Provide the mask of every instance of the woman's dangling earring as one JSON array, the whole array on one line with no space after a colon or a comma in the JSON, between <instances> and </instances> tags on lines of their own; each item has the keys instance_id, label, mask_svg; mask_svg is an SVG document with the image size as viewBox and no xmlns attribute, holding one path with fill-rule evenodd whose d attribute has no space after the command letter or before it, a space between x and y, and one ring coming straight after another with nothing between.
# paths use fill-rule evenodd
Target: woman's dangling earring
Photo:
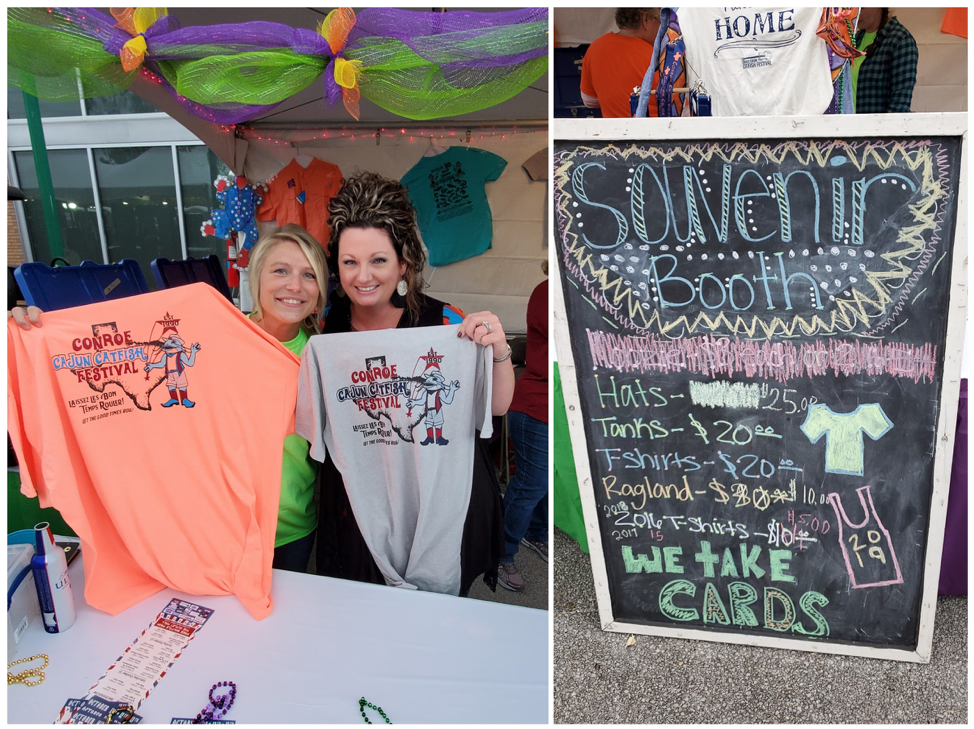
<instances>
[{"instance_id":1,"label":"woman's dangling earring","mask_svg":"<svg viewBox=\"0 0 974 729\"><path fill-rule=\"evenodd\" d=\"M396 290L400 297L405 297L408 291L408 286L404 278L398 282Z\"/></svg>"}]
</instances>

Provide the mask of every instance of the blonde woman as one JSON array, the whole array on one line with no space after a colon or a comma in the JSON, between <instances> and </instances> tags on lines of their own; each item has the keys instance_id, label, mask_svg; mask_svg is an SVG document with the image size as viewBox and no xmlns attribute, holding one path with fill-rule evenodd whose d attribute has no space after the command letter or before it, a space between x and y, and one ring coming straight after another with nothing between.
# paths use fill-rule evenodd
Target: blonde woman
<instances>
[{"instance_id":1,"label":"blonde woman","mask_svg":"<svg viewBox=\"0 0 974 729\"><path fill-rule=\"evenodd\" d=\"M320 332L319 313L324 311L327 275L327 265L322 247L307 231L295 224L287 224L260 238L250 253L249 278L254 307L250 317L254 323L300 358L310 336ZM273 568L301 572L306 572L314 542L317 519L314 490L319 464L309 457L309 443L295 433L285 437L280 502Z\"/></svg>"}]
</instances>

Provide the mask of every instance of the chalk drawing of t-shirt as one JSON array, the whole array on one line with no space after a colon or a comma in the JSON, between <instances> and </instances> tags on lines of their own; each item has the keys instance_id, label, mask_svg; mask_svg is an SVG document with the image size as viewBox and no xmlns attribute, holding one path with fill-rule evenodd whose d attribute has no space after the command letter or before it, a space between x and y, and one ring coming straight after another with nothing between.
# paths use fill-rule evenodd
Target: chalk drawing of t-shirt
<instances>
[{"instance_id":1,"label":"chalk drawing of t-shirt","mask_svg":"<svg viewBox=\"0 0 974 729\"><path fill-rule=\"evenodd\" d=\"M801 429L812 443L817 443L824 433L826 437L826 453L825 472L832 473L863 476L864 446L862 435L863 431L873 440L877 440L894 426L878 403L872 403L859 406L855 411L846 414L834 413L826 404L815 404L809 407L808 415Z\"/></svg>"}]
</instances>

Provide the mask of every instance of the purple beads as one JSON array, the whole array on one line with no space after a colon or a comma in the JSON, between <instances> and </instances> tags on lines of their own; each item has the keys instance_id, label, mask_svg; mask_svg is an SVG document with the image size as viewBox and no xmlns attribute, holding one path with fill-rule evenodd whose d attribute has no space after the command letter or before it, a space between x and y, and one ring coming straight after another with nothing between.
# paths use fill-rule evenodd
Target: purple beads
<instances>
[{"instance_id":1,"label":"purple beads","mask_svg":"<svg viewBox=\"0 0 974 729\"><path fill-rule=\"evenodd\" d=\"M236 683L229 681L222 681L213 685L208 693L209 704L200 712L192 723L196 724L203 723L211 723L215 718L221 718L226 715L234 703L237 691ZM215 696L214 692L223 687L229 688L228 692ZM217 710L221 713L216 714Z\"/></svg>"}]
</instances>

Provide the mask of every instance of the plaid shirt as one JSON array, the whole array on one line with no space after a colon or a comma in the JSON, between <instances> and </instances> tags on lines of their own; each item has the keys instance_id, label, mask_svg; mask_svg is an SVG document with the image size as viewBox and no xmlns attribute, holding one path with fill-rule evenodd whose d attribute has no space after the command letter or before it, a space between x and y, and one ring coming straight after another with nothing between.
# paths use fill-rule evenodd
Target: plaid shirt
<instances>
[{"instance_id":1,"label":"plaid shirt","mask_svg":"<svg viewBox=\"0 0 974 729\"><path fill-rule=\"evenodd\" d=\"M915 81L919 54L916 43L910 32L893 16L879 32L875 40L875 51L863 61L859 71L856 98L856 113L909 113ZM856 33L857 44L862 40L864 30Z\"/></svg>"}]
</instances>

